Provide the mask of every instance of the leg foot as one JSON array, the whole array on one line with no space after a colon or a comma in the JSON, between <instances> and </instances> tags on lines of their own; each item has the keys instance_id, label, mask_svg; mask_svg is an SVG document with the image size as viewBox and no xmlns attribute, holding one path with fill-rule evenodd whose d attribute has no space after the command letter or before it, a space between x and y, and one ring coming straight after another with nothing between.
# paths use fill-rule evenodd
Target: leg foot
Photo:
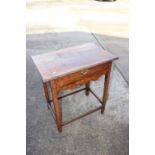
<instances>
[{"instance_id":1,"label":"leg foot","mask_svg":"<svg viewBox=\"0 0 155 155\"><path fill-rule=\"evenodd\" d=\"M104 114L105 107L101 109L101 114ZM104 103L104 105L105 105L105 104Z\"/></svg>"},{"instance_id":2,"label":"leg foot","mask_svg":"<svg viewBox=\"0 0 155 155\"><path fill-rule=\"evenodd\" d=\"M58 129L59 133L63 132L62 131L62 127Z\"/></svg>"}]
</instances>

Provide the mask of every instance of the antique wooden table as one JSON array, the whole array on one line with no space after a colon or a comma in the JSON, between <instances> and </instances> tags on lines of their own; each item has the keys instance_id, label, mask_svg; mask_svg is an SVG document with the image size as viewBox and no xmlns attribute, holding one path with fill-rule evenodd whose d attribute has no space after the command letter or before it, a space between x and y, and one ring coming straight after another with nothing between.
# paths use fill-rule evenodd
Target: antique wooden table
<instances>
[{"instance_id":1,"label":"antique wooden table","mask_svg":"<svg viewBox=\"0 0 155 155\"><path fill-rule=\"evenodd\" d=\"M61 132L63 126L78 119L98 110L101 110L102 114L104 111L108 93L108 88L110 76L112 61L117 59L117 57L108 52L104 50L99 46L92 43L88 43L83 45L71 47L48 53L35 56L31 56L34 62L41 75L43 84L44 92L48 107L51 111L56 122L57 127L59 132ZM59 100L72 94L77 93L84 90L86 95L89 95L90 91L98 100L102 104L99 107L85 113L77 117L65 122L61 122L61 114L59 106ZM90 80L97 80L101 75L105 75L104 87L103 98L101 101L97 96L90 88ZM63 96L57 96L61 90L69 89L85 84L85 88L79 90ZM50 98L48 86L49 86L51 91L52 97L52 101ZM52 107L51 102L54 106L54 110Z\"/></svg>"}]
</instances>

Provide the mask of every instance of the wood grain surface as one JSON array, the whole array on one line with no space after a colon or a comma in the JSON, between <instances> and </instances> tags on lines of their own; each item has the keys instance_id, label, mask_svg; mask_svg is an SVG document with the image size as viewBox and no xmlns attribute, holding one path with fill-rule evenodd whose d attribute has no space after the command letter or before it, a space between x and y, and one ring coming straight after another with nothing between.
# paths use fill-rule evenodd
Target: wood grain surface
<instances>
[{"instance_id":1,"label":"wood grain surface","mask_svg":"<svg viewBox=\"0 0 155 155\"><path fill-rule=\"evenodd\" d=\"M93 43L87 43L85 44L71 47L55 51L39 55L35 56L32 56L32 58L35 64L41 75L43 82L47 82L56 78L82 70L101 64L113 61L114 60L118 59L117 57L108 52L104 50L99 46Z\"/></svg>"},{"instance_id":2,"label":"wood grain surface","mask_svg":"<svg viewBox=\"0 0 155 155\"><path fill-rule=\"evenodd\" d=\"M69 74L58 78L55 80L57 82L58 88L58 89L62 90L63 89L71 89L77 86L85 84L89 82L89 81L96 80L102 75L107 73L109 70L111 66L111 62L108 62L104 64L100 64L93 67L89 67L91 68L81 70L74 73Z\"/></svg>"}]
</instances>

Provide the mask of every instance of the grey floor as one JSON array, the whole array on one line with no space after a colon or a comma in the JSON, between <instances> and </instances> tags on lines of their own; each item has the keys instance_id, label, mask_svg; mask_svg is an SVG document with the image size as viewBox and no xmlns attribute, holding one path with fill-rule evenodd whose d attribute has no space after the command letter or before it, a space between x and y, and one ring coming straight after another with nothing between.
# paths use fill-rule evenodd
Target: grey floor
<instances>
[{"instance_id":1,"label":"grey floor","mask_svg":"<svg viewBox=\"0 0 155 155\"><path fill-rule=\"evenodd\" d=\"M36 55L41 53L45 53L50 51L62 48L80 44L87 42L95 42L97 43L95 38L89 33L77 32L71 32L67 33L51 33L43 34L27 35L27 155L97 155L129 155L129 128L128 105L129 101L128 96L128 85L126 81L122 75L114 65L112 69L109 93L109 97L104 115L102 115L99 111L88 116L69 125L64 127L62 133L58 133L56 126L52 118L50 113L47 109L44 98L43 93L40 76L33 63L30 55ZM87 98L82 91L81 93L69 97L62 100L61 103L63 119L64 120L83 112L83 111L91 109L99 104L95 98L91 95ZM99 80L91 83L91 87L101 98L103 90L103 83L104 77L101 77ZM68 93L65 91L61 93Z\"/></svg>"}]
</instances>

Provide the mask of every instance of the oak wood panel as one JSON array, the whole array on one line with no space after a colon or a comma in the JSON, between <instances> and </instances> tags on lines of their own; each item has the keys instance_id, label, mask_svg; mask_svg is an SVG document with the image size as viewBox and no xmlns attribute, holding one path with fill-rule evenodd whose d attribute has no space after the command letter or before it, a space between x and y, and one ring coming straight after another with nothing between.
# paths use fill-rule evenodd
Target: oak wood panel
<instances>
[{"instance_id":1,"label":"oak wood panel","mask_svg":"<svg viewBox=\"0 0 155 155\"><path fill-rule=\"evenodd\" d=\"M61 77L57 79L57 82L59 89L68 89L73 88L79 85L85 84L91 80L97 80L100 76L104 74L108 71L111 64L111 62L108 62L108 63L97 65L97 66L82 70L65 76Z\"/></svg>"},{"instance_id":2,"label":"oak wood panel","mask_svg":"<svg viewBox=\"0 0 155 155\"><path fill-rule=\"evenodd\" d=\"M88 43L86 44L63 49L57 51L51 52L48 53L35 56L32 57L32 58L40 73L43 81L46 82L50 81L50 80L58 78L63 76L69 74L91 67L117 59L117 57L108 52L104 50L99 46L93 43Z\"/></svg>"}]
</instances>

